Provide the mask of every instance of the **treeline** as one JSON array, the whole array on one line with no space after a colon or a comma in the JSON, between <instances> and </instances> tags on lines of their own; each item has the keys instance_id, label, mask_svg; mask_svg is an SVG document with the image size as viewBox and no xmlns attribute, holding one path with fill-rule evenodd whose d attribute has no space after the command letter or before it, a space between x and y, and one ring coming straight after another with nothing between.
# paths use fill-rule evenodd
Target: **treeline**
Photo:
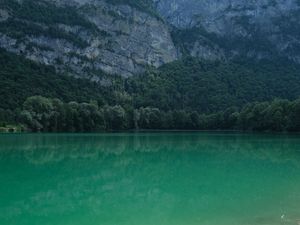
<instances>
[{"instance_id":1,"label":"treeline","mask_svg":"<svg viewBox=\"0 0 300 225\"><path fill-rule=\"evenodd\" d=\"M0 123L0 127L23 124L31 131L68 131L85 132L105 130L152 129L178 129L213 130L218 129L229 130L286 131L299 131L297 108L297 102L278 100L271 102L276 97L293 100L300 96L300 78L299 74L300 66L293 63L275 62L210 62L189 58L166 65L156 70L151 68L143 74L127 78L116 75L107 76L109 85L105 86L87 79L77 79L71 76L57 73L53 67L38 64L24 58L0 49ZM39 102L47 102L48 111L44 109L39 114L35 107L28 109L29 96L47 96L47 101L43 98ZM245 105L250 102L264 102Z\"/></svg>"},{"instance_id":2,"label":"treeline","mask_svg":"<svg viewBox=\"0 0 300 225\"><path fill-rule=\"evenodd\" d=\"M157 108L149 107L134 109L130 107L123 107L119 105L113 106L104 105L100 107L97 102L81 103L73 102L65 103L57 99L52 99L39 96L34 96L27 99L23 104L22 108L14 111L8 110L0 110L0 119L2 126L9 123L21 124L27 130L35 132L88 132L139 129L198 130L233 130L256 131L296 132L300 130L300 99L294 101L282 100L275 100L270 102L256 103L249 104L240 109L233 107L221 112L210 114L202 114L196 111L175 110L163 111Z\"/></svg>"}]
</instances>

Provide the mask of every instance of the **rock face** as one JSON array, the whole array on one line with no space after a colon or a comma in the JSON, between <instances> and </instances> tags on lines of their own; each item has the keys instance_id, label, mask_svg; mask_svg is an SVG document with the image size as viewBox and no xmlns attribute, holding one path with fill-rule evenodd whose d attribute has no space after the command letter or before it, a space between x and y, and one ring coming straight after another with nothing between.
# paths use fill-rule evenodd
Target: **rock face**
<instances>
[{"instance_id":1,"label":"rock face","mask_svg":"<svg viewBox=\"0 0 300 225\"><path fill-rule=\"evenodd\" d=\"M225 60L237 57L248 57L258 59L277 57L287 58L300 63L300 13L299 0L121 0L0 0L0 46L11 52L23 55L32 60L55 66L57 70L77 76L84 76L97 81L106 79L108 74L120 74L124 76L129 76L144 71L146 67L151 66L158 67L164 64L178 59L185 54L209 60ZM151 3L151 10L146 9Z\"/></svg>"},{"instance_id":2,"label":"rock face","mask_svg":"<svg viewBox=\"0 0 300 225\"><path fill-rule=\"evenodd\" d=\"M280 15L286 15L293 11L297 11L298 7L298 0L153 0L155 3L160 13L171 23L177 27L184 28L196 26L200 24L205 27L211 32L215 32L223 34L232 31L227 29L234 24L228 22L236 17L245 16L250 18L252 22L266 24L271 23L272 18L276 18Z\"/></svg>"},{"instance_id":3,"label":"rock face","mask_svg":"<svg viewBox=\"0 0 300 225\"><path fill-rule=\"evenodd\" d=\"M24 55L28 58L45 64L54 65L62 71L69 71L73 74L80 76L89 76L97 81L101 70L111 74L119 74L127 76L143 71L146 66L152 66L157 67L177 59L177 53L171 38L168 26L158 18L126 5L113 5L101 0L23 0L13 5L9 3L0 4L0 40L0 46L12 52ZM55 15L42 14L45 10ZM28 9L29 16L22 8ZM20 30L18 26L25 28Z\"/></svg>"},{"instance_id":4,"label":"rock face","mask_svg":"<svg viewBox=\"0 0 300 225\"><path fill-rule=\"evenodd\" d=\"M223 57L225 51L228 56L240 55L258 58L265 58L273 56L275 54L289 58L294 60L300 62L300 52L295 50L300 48L300 13L298 0L153 0L160 14L170 23L179 29L189 31L194 30L193 39L189 39L187 49L190 53L206 58L208 57L213 58ZM209 51L202 50L209 47ZM205 40L206 44L202 42Z\"/></svg>"}]
</instances>

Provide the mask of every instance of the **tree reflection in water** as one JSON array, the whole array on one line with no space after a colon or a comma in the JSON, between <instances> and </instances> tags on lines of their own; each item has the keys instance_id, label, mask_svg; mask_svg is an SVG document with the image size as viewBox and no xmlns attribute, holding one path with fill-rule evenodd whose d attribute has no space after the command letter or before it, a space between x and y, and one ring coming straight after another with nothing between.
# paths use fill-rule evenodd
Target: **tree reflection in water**
<instances>
[{"instance_id":1,"label":"tree reflection in water","mask_svg":"<svg viewBox=\"0 0 300 225\"><path fill-rule=\"evenodd\" d=\"M0 224L44 224L43 218L55 224L78 224L97 225L100 220L103 225L121 224L128 225L140 224L149 225L157 224L168 225L186 224L191 225L202 224L218 225L249 224L282 224L280 217L285 212L289 221L295 224L299 212L300 164L300 140L298 136L282 135L265 135L230 133L180 132L172 133L62 134L38 134L4 135L0 136L0 194ZM15 223L11 221L22 221L22 223Z\"/></svg>"}]
</instances>

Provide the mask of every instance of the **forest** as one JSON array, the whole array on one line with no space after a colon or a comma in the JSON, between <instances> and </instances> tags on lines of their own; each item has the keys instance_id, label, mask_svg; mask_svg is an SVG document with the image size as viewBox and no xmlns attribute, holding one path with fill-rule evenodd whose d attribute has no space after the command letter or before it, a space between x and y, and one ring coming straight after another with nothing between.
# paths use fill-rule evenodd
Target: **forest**
<instances>
[{"instance_id":1,"label":"forest","mask_svg":"<svg viewBox=\"0 0 300 225\"><path fill-rule=\"evenodd\" d=\"M99 83L90 81L84 78L75 78L67 74L60 74L56 72L54 67L42 65L0 49L0 127L9 127L14 125L29 131L54 132L87 132L142 129L224 130L275 131L299 131L300 117L300 85L300 68L297 64L281 61L280 65L269 61L251 62L234 61L228 62L210 62L189 57L182 60L168 64L158 69L150 68L144 73L132 77L126 78L116 75L110 75L110 85L104 86Z\"/></svg>"},{"instance_id":2,"label":"forest","mask_svg":"<svg viewBox=\"0 0 300 225\"><path fill-rule=\"evenodd\" d=\"M87 103L81 103L73 102L65 103L58 99L52 99L39 96L34 96L26 99L21 109L16 111L0 111L0 120L23 125L24 130L36 132L89 132L121 130L161 129L168 130L232 130L255 131L296 132L300 132L300 99L294 101L282 100L277 99L271 102L253 103L248 104L240 109L233 107L219 112L208 114L203 114L196 111L178 110L174 110L164 111L158 108L148 107L142 107L137 109L129 108L125 108L119 105L111 106L107 105L100 107L95 100ZM7 126L3 122L2 127Z\"/></svg>"}]
</instances>

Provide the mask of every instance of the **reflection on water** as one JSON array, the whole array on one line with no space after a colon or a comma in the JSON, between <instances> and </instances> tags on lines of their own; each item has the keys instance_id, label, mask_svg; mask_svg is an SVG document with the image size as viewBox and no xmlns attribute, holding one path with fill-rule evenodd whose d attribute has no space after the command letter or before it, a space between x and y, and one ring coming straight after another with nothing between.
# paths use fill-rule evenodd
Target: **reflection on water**
<instances>
[{"instance_id":1,"label":"reflection on water","mask_svg":"<svg viewBox=\"0 0 300 225\"><path fill-rule=\"evenodd\" d=\"M31 163L41 164L49 162L57 162L69 158L82 158L98 160L102 157L109 155L114 155L129 154L136 152L167 154L171 152L191 152L195 151L199 153L222 154L242 154L246 157L261 159L271 160L275 162L284 162L289 161L297 165L300 161L300 136L278 135L255 135L231 133L200 133L193 132L189 133L153 133L113 134L49 134L45 135L39 134L13 135L0 135L0 159L6 157L23 157Z\"/></svg>"},{"instance_id":2,"label":"reflection on water","mask_svg":"<svg viewBox=\"0 0 300 225\"><path fill-rule=\"evenodd\" d=\"M64 134L56 135L50 134L0 135L0 224L52 224L122 225L149 224L173 225L180 224L234 225L267 224L296 224L300 217L300 141L299 136L279 135L257 135L226 133L135 133L131 134Z\"/></svg>"}]
</instances>

